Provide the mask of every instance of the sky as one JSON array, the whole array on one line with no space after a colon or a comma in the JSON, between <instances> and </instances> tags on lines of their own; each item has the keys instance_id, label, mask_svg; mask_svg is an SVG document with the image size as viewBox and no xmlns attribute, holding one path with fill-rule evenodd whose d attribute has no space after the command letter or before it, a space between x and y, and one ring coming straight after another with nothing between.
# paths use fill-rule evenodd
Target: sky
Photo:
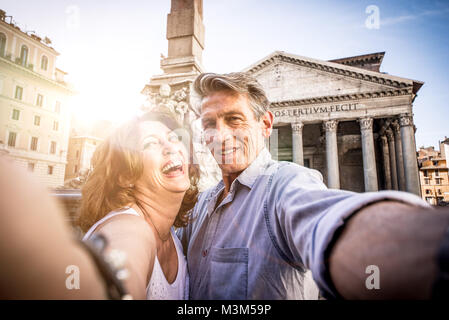
<instances>
[{"instance_id":1,"label":"sky","mask_svg":"<svg viewBox=\"0 0 449 320\"><path fill-rule=\"evenodd\" d=\"M416 137L417 146L434 146L438 149L438 141L449 135L449 1L388 0L384 1L343 0L337 1L267 0L203 0L205 34L205 48L203 52L203 65L206 71L217 72L239 71L277 50L312 58L326 60L376 52L386 51L380 71L393 75L425 82L414 102L414 120L417 128ZM159 66L161 54L167 55L166 22L170 7L170 0L93 0L3 0L0 6L23 29L51 38L53 47L61 54L58 58L57 66L68 73L67 78L74 86L78 94L73 101L72 107L76 115L88 122L98 118L119 122L128 119L137 112L144 99L140 92L151 76L163 73Z\"/></svg>"}]
</instances>

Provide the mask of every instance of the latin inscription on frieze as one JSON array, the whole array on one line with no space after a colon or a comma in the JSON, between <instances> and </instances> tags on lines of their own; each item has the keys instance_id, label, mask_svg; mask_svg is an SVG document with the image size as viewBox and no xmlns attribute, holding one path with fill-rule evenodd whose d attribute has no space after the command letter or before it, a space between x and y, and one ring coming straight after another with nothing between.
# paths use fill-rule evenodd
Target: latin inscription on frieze
<instances>
[{"instance_id":1,"label":"latin inscription on frieze","mask_svg":"<svg viewBox=\"0 0 449 320\"><path fill-rule=\"evenodd\" d=\"M299 117L305 115L317 114L322 113L345 112L355 111L359 109L361 105L357 103L348 103L346 104L339 104L327 106L300 107L291 109L276 110L274 113L275 117L288 116L295 117Z\"/></svg>"}]
</instances>

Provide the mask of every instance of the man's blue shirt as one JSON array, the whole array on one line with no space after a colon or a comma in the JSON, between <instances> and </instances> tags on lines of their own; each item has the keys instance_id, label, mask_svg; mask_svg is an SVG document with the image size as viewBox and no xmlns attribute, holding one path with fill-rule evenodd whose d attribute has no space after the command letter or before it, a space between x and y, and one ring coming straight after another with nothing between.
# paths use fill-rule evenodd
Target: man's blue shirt
<instances>
[{"instance_id":1,"label":"man's blue shirt","mask_svg":"<svg viewBox=\"0 0 449 320\"><path fill-rule=\"evenodd\" d=\"M329 276L328 267L329 249L337 230L343 226L346 219L366 205L387 199L400 201L419 206L427 206L426 202L414 195L405 192L387 191L360 193L327 188L322 181L321 175L318 171L287 162L273 161L267 149L263 149L247 169L242 172L232 184L229 193L215 209L217 200L225 188L222 180L216 186L202 193L193 211L193 222L178 233L184 247L190 276L190 299L304 299L304 271L310 269L319 288L325 297L333 297L337 295Z\"/></svg>"}]
</instances>

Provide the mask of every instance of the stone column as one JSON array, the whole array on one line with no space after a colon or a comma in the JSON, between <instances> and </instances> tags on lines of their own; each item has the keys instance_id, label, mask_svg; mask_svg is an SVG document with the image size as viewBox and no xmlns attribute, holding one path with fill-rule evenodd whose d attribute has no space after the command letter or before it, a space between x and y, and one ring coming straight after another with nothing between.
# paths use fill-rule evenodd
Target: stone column
<instances>
[{"instance_id":1,"label":"stone column","mask_svg":"<svg viewBox=\"0 0 449 320\"><path fill-rule=\"evenodd\" d=\"M387 136L382 134L381 139L382 146L383 160L384 173L385 185L385 189L387 190L392 190L391 175L390 165L389 150Z\"/></svg>"},{"instance_id":2,"label":"stone column","mask_svg":"<svg viewBox=\"0 0 449 320\"><path fill-rule=\"evenodd\" d=\"M302 166L304 165L303 152L303 144L302 131L304 124L301 122L297 122L295 123L291 123L292 131L292 144L293 162L298 164Z\"/></svg>"},{"instance_id":3,"label":"stone column","mask_svg":"<svg viewBox=\"0 0 449 320\"><path fill-rule=\"evenodd\" d=\"M338 158L337 131L338 124L337 120L330 120L324 122L324 127L326 134L326 154L327 166L328 184L328 188L332 188L339 189L340 187L339 171Z\"/></svg>"},{"instance_id":4,"label":"stone column","mask_svg":"<svg viewBox=\"0 0 449 320\"><path fill-rule=\"evenodd\" d=\"M396 121L392 123L392 124L395 140L396 157L397 169L397 174L399 190L404 191L406 190L405 183L405 177L404 164L403 157L402 142L401 137L400 128L399 124Z\"/></svg>"},{"instance_id":5,"label":"stone column","mask_svg":"<svg viewBox=\"0 0 449 320\"><path fill-rule=\"evenodd\" d=\"M271 154L273 160L278 160L278 129L274 128L273 127L272 133L269 138L269 150Z\"/></svg>"},{"instance_id":6,"label":"stone column","mask_svg":"<svg viewBox=\"0 0 449 320\"><path fill-rule=\"evenodd\" d=\"M391 129L386 130L387 135L389 148L390 164L392 187L393 190L398 190L398 186L396 158L396 151L395 146L394 135Z\"/></svg>"},{"instance_id":7,"label":"stone column","mask_svg":"<svg viewBox=\"0 0 449 320\"><path fill-rule=\"evenodd\" d=\"M411 115L407 114L401 114L399 119L403 152L406 191L413 193L419 196L421 195L420 188L419 175L417 162L415 140L414 136L414 132L413 119Z\"/></svg>"},{"instance_id":8,"label":"stone column","mask_svg":"<svg viewBox=\"0 0 449 320\"><path fill-rule=\"evenodd\" d=\"M365 192L378 191L378 185L376 164L375 155L373 133L373 118L361 118L359 120L361 132L362 145L363 159L364 181L365 185Z\"/></svg>"}]
</instances>

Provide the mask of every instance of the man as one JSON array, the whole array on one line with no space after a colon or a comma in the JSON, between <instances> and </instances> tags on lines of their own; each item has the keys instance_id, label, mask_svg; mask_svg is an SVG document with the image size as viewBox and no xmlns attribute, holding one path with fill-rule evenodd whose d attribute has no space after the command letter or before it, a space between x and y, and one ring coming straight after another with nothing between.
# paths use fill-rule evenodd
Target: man
<instances>
[{"instance_id":1,"label":"man","mask_svg":"<svg viewBox=\"0 0 449 320\"><path fill-rule=\"evenodd\" d=\"M234 73L222 75L207 73L197 77L194 86L201 99L201 120L207 145L222 170L222 180L216 186L201 194L193 212L193 222L180 233L187 258L190 275L190 299L304 299L303 284L305 270L310 269L324 297L365 298L427 298L431 296L434 283L438 273L437 254L449 224L449 213L429 208L426 203L414 195L402 192L388 191L360 194L342 190L327 189L318 172L292 163L273 161L263 142L270 136L273 125L273 115L268 109L269 103L263 90L256 80L243 73ZM369 290L366 270L375 270L380 278L374 289Z\"/></svg>"}]
</instances>

